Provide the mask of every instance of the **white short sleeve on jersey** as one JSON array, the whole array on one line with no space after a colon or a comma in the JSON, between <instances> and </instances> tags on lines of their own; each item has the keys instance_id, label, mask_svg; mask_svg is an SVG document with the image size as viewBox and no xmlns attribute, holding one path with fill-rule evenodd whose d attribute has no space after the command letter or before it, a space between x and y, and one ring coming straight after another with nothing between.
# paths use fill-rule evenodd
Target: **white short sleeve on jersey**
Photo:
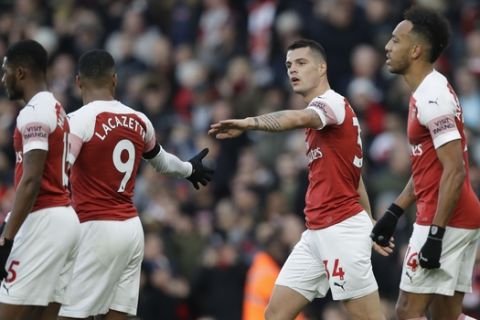
<instances>
[{"instance_id":1,"label":"white short sleeve on jersey","mask_svg":"<svg viewBox=\"0 0 480 320\"><path fill-rule=\"evenodd\" d=\"M338 125L343 123L345 116L345 101L343 97L332 90L328 90L327 92L320 96L315 97L312 101L308 104L307 109L311 109L315 111L319 116L322 122L322 127L316 129L321 129L329 125Z\"/></svg>"},{"instance_id":2,"label":"white short sleeve on jersey","mask_svg":"<svg viewBox=\"0 0 480 320\"><path fill-rule=\"evenodd\" d=\"M155 147L156 143L156 138L155 131L153 125L146 115L142 113L139 112L138 114L142 120L143 120L146 125L145 138L145 148L144 153L145 153L151 150Z\"/></svg>"},{"instance_id":3,"label":"white short sleeve on jersey","mask_svg":"<svg viewBox=\"0 0 480 320\"><path fill-rule=\"evenodd\" d=\"M82 107L76 111L68 114L69 123L70 127L70 133L78 137L84 142L89 141L93 135L95 127L95 118L96 114L91 112L86 108Z\"/></svg>"},{"instance_id":4,"label":"white short sleeve on jersey","mask_svg":"<svg viewBox=\"0 0 480 320\"><path fill-rule=\"evenodd\" d=\"M83 108L81 108L74 112L68 114L69 124L70 128L69 141L70 145L69 152L67 156L67 162L73 165L79 153L84 142L89 141L93 135L95 123L95 114L87 111Z\"/></svg>"},{"instance_id":5,"label":"white short sleeve on jersey","mask_svg":"<svg viewBox=\"0 0 480 320\"><path fill-rule=\"evenodd\" d=\"M461 139L461 136L456 125L455 118L461 114L457 112L457 104L453 95L447 90L446 79L444 89L438 91L438 81L442 81L442 78L433 78L434 74L431 78L427 78L429 81L422 86L418 88L414 95L416 101L417 113L417 117L420 123L428 128L436 149L445 144L454 140Z\"/></svg>"},{"instance_id":6,"label":"white short sleeve on jersey","mask_svg":"<svg viewBox=\"0 0 480 320\"><path fill-rule=\"evenodd\" d=\"M50 133L54 131L57 125L57 118L54 106L56 101L52 99L43 99L45 95L40 95L39 98L37 94L20 112L17 118L17 127L22 136L23 146L23 154L34 149L48 150L48 137Z\"/></svg>"}]
</instances>

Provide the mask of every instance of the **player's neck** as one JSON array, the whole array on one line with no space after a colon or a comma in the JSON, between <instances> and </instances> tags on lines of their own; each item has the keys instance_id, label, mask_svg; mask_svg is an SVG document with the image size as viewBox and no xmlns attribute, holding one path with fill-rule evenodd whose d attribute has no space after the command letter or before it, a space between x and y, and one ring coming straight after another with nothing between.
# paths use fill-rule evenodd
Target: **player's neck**
<instances>
[{"instance_id":1,"label":"player's neck","mask_svg":"<svg viewBox=\"0 0 480 320\"><path fill-rule=\"evenodd\" d=\"M87 104L94 101L108 101L115 100L115 99L112 93L109 89L100 88L96 89L82 90L82 99L84 104Z\"/></svg>"},{"instance_id":2,"label":"player's neck","mask_svg":"<svg viewBox=\"0 0 480 320\"><path fill-rule=\"evenodd\" d=\"M404 77L407 83L411 90L411 92L414 92L425 78L425 77L433 71L433 65L429 63L418 63L420 64L413 65L409 68L408 72L404 74Z\"/></svg>"},{"instance_id":3,"label":"player's neck","mask_svg":"<svg viewBox=\"0 0 480 320\"><path fill-rule=\"evenodd\" d=\"M45 81L41 81L35 80L30 83L24 87L24 93L23 98L25 102L26 103L30 101L33 96L42 91L47 91L47 85Z\"/></svg>"},{"instance_id":4,"label":"player's neck","mask_svg":"<svg viewBox=\"0 0 480 320\"><path fill-rule=\"evenodd\" d=\"M328 82L322 82L321 84L313 89L309 92L306 93L303 97L304 100L306 104L310 103L315 97L322 95L327 91L330 90L330 86Z\"/></svg>"}]
</instances>

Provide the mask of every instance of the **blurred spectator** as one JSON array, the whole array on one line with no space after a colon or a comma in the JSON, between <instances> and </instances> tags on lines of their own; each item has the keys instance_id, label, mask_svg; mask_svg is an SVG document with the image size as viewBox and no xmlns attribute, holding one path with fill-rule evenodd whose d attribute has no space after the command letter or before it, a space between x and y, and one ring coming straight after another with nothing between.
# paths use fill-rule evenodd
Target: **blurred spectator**
<instances>
[{"instance_id":1,"label":"blurred spectator","mask_svg":"<svg viewBox=\"0 0 480 320\"><path fill-rule=\"evenodd\" d=\"M202 265L192 285L193 313L194 317L211 317L215 319L241 320L242 306L244 285L246 274L246 265L239 260L238 252L235 247L219 238L214 241L214 246L207 248L204 254Z\"/></svg>"},{"instance_id":2,"label":"blurred spectator","mask_svg":"<svg viewBox=\"0 0 480 320\"><path fill-rule=\"evenodd\" d=\"M292 242L284 236L288 231L297 243L301 235L301 229L286 230L286 225L282 225L275 227L269 224L260 224L257 228L257 242L262 249L255 254L253 261L248 270L245 288L245 293L243 305L243 313L242 320L255 320L262 319L269 300L277 277L283 264L287 258L292 246ZM295 319L300 320L304 317L300 315ZM291 221L295 221L294 218L290 218ZM299 225L299 220L296 220Z\"/></svg>"},{"instance_id":3,"label":"blurred spectator","mask_svg":"<svg viewBox=\"0 0 480 320\"><path fill-rule=\"evenodd\" d=\"M455 70L454 78L459 101L463 109L465 126L477 133L480 133L480 88L478 79L467 67L460 67Z\"/></svg>"}]
</instances>

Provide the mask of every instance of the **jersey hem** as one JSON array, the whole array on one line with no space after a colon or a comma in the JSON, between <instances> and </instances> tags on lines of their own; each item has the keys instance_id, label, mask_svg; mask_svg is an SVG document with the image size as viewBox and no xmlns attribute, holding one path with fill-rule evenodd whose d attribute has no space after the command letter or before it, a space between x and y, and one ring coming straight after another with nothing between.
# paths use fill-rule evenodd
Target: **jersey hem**
<instances>
[{"instance_id":1,"label":"jersey hem","mask_svg":"<svg viewBox=\"0 0 480 320\"><path fill-rule=\"evenodd\" d=\"M480 225L472 225L454 224L447 224L447 227L449 227L461 229L467 229L469 230L480 229ZM429 226L433 223L433 219L431 222L427 223L423 222L415 221L415 224L423 226Z\"/></svg>"},{"instance_id":2,"label":"jersey hem","mask_svg":"<svg viewBox=\"0 0 480 320\"><path fill-rule=\"evenodd\" d=\"M318 230L325 229L334 225L336 225L350 218L359 214L364 211L366 211L362 208L359 208L359 211L355 211L346 215L342 216L341 219L338 220L330 224L326 225L320 224L316 226L311 226L307 221L305 224L308 230Z\"/></svg>"},{"instance_id":3,"label":"jersey hem","mask_svg":"<svg viewBox=\"0 0 480 320\"><path fill-rule=\"evenodd\" d=\"M343 294L336 294L334 297L332 292L332 299L336 301L339 301L353 299L357 299L368 295L378 290L378 286L376 283L364 288Z\"/></svg>"},{"instance_id":4,"label":"jersey hem","mask_svg":"<svg viewBox=\"0 0 480 320\"><path fill-rule=\"evenodd\" d=\"M79 216L80 223L82 223L90 221L123 221L138 217L138 214L133 215L129 216L121 217L103 216L85 217L81 217L80 213Z\"/></svg>"},{"instance_id":5,"label":"jersey hem","mask_svg":"<svg viewBox=\"0 0 480 320\"><path fill-rule=\"evenodd\" d=\"M409 285L404 284L400 284L400 289L406 292L418 294L435 294L449 296L453 296L455 290L453 289L447 289L435 287L417 287Z\"/></svg>"},{"instance_id":6,"label":"jersey hem","mask_svg":"<svg viewBox=\"0 0 480 320\"><path fill-rule=\"evenodd\" d=\"M48 306L51 303L56 303L63 304L66 302L62 299L47 299L49 298L39 299L38 297L34 298L18 298L7 296L6 296L2 294L0 296L0 302L5 304L18 305L44 306Z\"/></svg>"},{"instance_id":7,"label":"jersey hem","mask_svg":"<svg viewBox=\"0 0 480 320\"><path fill-rule=\"evenodd\" d=\"M119 312L122 312L127 314L130 316L136 316L137 312L137 307L125 306L126 305L112 304L109 309L112 310Z\"/></svg>"}]
</instances>

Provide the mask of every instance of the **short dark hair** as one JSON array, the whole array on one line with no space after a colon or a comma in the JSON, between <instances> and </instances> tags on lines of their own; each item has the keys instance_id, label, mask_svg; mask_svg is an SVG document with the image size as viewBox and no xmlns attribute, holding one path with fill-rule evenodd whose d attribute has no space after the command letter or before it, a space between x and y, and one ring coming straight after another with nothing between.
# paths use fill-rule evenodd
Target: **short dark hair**
<instances>
[{"instance_id":1,"label":"short dark hair","mask_svg":"<svg viewBox=\"0 0 480 320\"><path fill-rule=\"evenodd\" d=\"M433 10L418 6L413 6L405 11L404 18L412 23L413 27L412 31L418 34L428 41L431 46L429 61L432 63L436 61L445 48L448 46L451 34L449 22L437 12Z\"/></svg>"},{"instance_id":2,"label":"short dark hair","mask_svg":"<svg viewBox=\"0 0 480 320\"><path fill-rule=\"evenodd\" d=\"M324 48L321 44L313 40L309 39L300 39L293 42L293 43L288 46L287 51L288 51L300 48L308 47L313 50L320 54L325 61L326 63L327 59L326 51Z\"/></svg>"},{"instance_id":3,"label":"short dark hair","mask_svg":"<svg viewBox=\"0 0 480 320\"><path fill-rule=\"evenodd\" d=\"M104 50L95 49L87 52L82 55L79 60L78 67L78 72L80 76L92 79L101 79L107 76L110 76L115 73L115 63L113 58L111 54Z\"/></svg>"},{"instance_id":4,"label":"short dark hair","mask_svg":"<svg viewBox=\"0 0 480 320\"><path fill-rule=\"evenodd\" d=\"M47 65L48 61L47 54L46 50L37 42L33 40L22 40L11 45L7 50L5 56L9 64L18 67L23 67L31 70L34 76L45 76L47 71Z\"/></svg>"}]
</instances>

